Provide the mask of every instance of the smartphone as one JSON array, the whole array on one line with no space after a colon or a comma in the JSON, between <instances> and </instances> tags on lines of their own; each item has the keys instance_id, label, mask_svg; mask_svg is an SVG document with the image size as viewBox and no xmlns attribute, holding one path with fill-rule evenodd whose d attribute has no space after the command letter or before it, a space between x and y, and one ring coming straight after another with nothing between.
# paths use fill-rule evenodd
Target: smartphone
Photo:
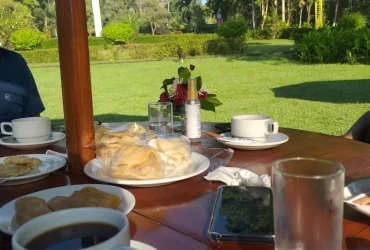
<instances>
[{"instance_id":1,"label":"smartphone","mask_svg":"<svg viewBox=\"0 0 370 250\"><path fill-rule=\"evenodd\" d=\"M228 241L233 242L250 242L273 243L274 239L273 202L272 192L270 188L262 187L227 186L226 186L220 186L217 190L215 202L208 231L208 238L213 241L224 242Z\"/></svg>"}]
</instances>

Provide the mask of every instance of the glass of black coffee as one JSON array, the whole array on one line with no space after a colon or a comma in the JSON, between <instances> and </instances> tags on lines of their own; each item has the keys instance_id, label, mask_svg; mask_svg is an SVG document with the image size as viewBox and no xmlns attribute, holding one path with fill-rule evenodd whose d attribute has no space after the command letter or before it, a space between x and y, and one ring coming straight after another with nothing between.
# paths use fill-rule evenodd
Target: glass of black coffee
<instances>
[{"instance_id":1,"label":"glass of black coffee","mask_svg":"<svg viewBox=\"0 0 370 250\"><path fill-rule=\"evenodd\" d=\"M74 250L87 248L90 250L107 250L112 249L118 246L129 247L130 245L129 223L126 215L119 211L111 209L93 207L95 208L78 208L58 211L46 214L35 218L22 225L15 233L12 238L12 244L13 250Z\"/></svg>"},{"instance_id":2,"label":"glass of black coffee","mask_svg":"<svg viewBox=\"0 0 370 250\"><path fill-rule=\"evenodd\" d=\"M74 250L86 248L103 242L117 234L120 230L118 228L110 224L104 223L98 223L80 223L68 225L52 229L39 235L26 244L25 248L29 250Z\"/></svg>"}]
</instances>

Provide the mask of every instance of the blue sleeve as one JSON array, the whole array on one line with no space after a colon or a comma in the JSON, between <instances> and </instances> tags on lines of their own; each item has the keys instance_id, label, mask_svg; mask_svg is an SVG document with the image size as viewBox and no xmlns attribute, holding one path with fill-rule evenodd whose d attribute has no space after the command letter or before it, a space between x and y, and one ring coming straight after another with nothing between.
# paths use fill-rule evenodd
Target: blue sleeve
<instances>
[{"instance_id":1,"label":"blue sleeve","mask_svg":"<svg viewBox=\"0 0 370 250\"><path fill-rule=\"evenodd\" d=\"M40 97L35 81L31 72L25 60L22 57L22 61L23 67L21 67L23 72L24 85L26 89L27 93L27 95L25 99L24 108L24 112L23 110L24 117L31 117L39 114L45 110L45 108Z\"/></svg>"}]
</instances>

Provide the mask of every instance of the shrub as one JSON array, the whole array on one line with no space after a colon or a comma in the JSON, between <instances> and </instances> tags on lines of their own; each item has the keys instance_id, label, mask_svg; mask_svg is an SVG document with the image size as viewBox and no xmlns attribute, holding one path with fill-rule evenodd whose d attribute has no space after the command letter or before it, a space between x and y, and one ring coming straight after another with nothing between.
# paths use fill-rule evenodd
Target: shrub
<instances>
[{"instance_id":1,"label":"shrub","mask_svg":"<svg viewBox=\"0 0 370 250\"><path fill-rule=\"evenodd\" d=\"M370 64L370 29L355 30L353 29L338 29L328 30L322 29L314 31L309 34L304 36L301 40L296 43L296 48L298 52L298 56L302 62L309 63L359 63Z\"/></svg>"},{"instance_id":2,"label":"shrub","mask_svg":"<svg viewBox=\"0 0 370 250\"><path fill-rule=\"evenodd\" d=\"M37 47L41 44L43 40L43 36L42 33L36 31L31 29L20 29L14 32L13 32L10 38L10 42L13 47L17 50L30 50Z\"/></svg>"},{"instance_id":3,"label":"shrub","mask_svg":"<svg viewBox=\"0 0 370 250\"><path fill-rule=\"evenodd\" d=\"M298 26L294 26L283 29L281 32L280 37L281 38L288 39L292 39L296 41L294 42L297 42L302 39L304 35L309 34L313 29L309 27L303 27L299 28Z\"/></svg>"},{"instance_id":4,"label":"shrub","mask_svg":"<svg viewBox=\"0 0 370 250\"><path fill-rule=\"evenodd\" d=\"M89 35L88 40L89 47L96 46L105 46L110 44L107 40L102 37L98 37L90 36Z\"/></svg>"},{"instance_id":5,"label":"shrub","mask_svg":"<svg viewBox=\"0 0 370 250\"><path fill-rule=\"evenodd\" d=\"M110 24L104 27L102 31L102 36L113 44L126 44L133 39L137 31L137 29L133 24L126 22L122 22L124 23L120 23Z\"/></svg>"},{"instance_id":6,"label":"shrub","mask_svg":"<svg viewBox=\"0 0 370 250\"><path fill-rule=\"evenodd\" d=\"M58 42L57 38L49 38L51 39L47 39L42 42L40 47L43 49L58 48Z\"/></svg>"},{"instance_id":7,"label":"shrub","mask_svg":"<svg viewBox=\"0 0 370 250\"><path fill-rule=\"evenodd\" d=\"M348 14L344 14L338 23L338 28L345 29L353 29L358 30L363 28L366 27L367 23L367 21L365 17L362 14L358 13L346 13Z\"/></svg>"},{"instance_id":8,"label":"shrub","mask_svg":"<svg viewBox=\"0 0 370 250\"><path fill-rule=\"evenodd\" d=\"M247 37L249 37L255 40L272 39L271 34L266 29L262 29L258 28L258 29L248 31Z\"/></svg>"},{"instance_id":9,"label":"shrub","mask_svg":"<svg viewBox=\"0 0 370 250\"><path fill-rule=\"evenodd\" d=\"M226 21L222 24L222 25L218 27L216 32L217 32L218 35L224 38L235 38L245 36L246 32L247 34L248 27L247 23L242 19L230 19Z\"/></svg>"},{"instance_id":10,"label":"shrub","mask_svg":"<svg viewBox=\"0 0 370 250\"><path fill-rule=\"evenodd\" d=\"M223 55L231 54L231 52L229 46L225 40L220 38L219 39L215 39L207 41L206 50L207 54L215 55L218 54L225 54Z\"/></svg>"},{"instance_id":11,"label":"shrub","mask_svg":"<svg viewBox=\"0 0 370 250\"><path fill-rule=\"evenodd\" d=\"M264 30L268 33L268 38L270 39L274 39L279 38L282 32L282 30L288 28L288 24L287 23L280 20L279 20L277 15L275 12L271 15L273 16L267 16L266 21L264 26Z\"/></svg>"},{"instance_id":12,"label":"shrub","mask_svg":"<svg viewBox=\"0 0 370 250\"><path fill-rule=\"evenodd\" d=\"M58 49L52 48L54 49L41 49L29 51L24 51L20 52L21 54L25 59L28 63L48 63L59 62L59 56Z\"/></svg>"},{"instance_id":13,"label":"shrub","mask_svg":"<svg viewBox=\"0 0 370 250\"><path fill-rule=\"evenodd\" d=\"M200 31L199 29L200 33L216 33L217 27L218 29L218 24L203 24L205 25L201 26Z\"/></svg>"}]
</instances>

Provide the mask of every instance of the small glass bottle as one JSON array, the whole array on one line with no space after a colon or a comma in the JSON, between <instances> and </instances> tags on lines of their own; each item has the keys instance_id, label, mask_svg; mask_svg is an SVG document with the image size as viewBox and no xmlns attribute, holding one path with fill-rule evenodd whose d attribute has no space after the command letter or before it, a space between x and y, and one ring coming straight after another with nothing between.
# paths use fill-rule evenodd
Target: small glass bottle
<instances>
[{"instance_id":1,"label":"small glass bottle","mask_svg":"<svg viewBox=\"0 0 370 250\"><path fill-rule=\"evenodd\" d=\"M201 129L200 106L200 102L198 98L198 93L196 81L195 79L189 79L188 84L187 99L185 103L185 134L191 142L199 142L201 139Z\"/></svg>"}]
</instances>

